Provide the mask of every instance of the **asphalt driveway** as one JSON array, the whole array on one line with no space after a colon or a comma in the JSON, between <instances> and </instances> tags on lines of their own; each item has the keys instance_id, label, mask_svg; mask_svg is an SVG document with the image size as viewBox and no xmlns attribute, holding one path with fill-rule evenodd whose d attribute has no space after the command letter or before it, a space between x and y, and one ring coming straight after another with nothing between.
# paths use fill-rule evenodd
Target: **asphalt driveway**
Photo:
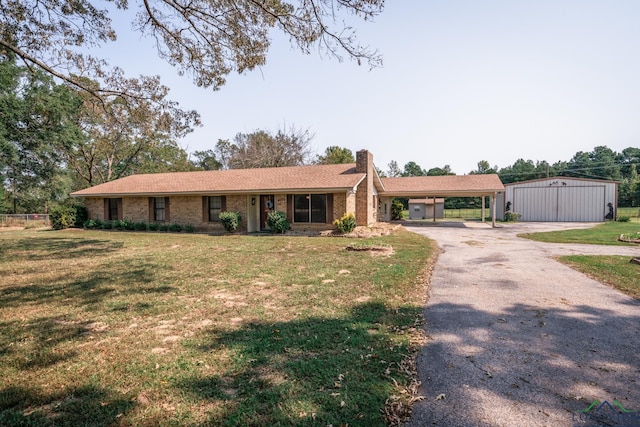
<instances>
[{"instance_id":1,"label":"asphalt driveway","mask_svg":"<svg viewBox=\"0 0 640 427\"><path fill-rule=\"evenodd\" d=\"M528 223L510 224L493 229L483 224L450 226L439 223L407 228L436 240L442 251L432 276L425 313L425 325L428 341L418 357L418 371L425 399L416 403L408 426L511 426L640 425L640 303L625 295L555 261L552 256L570 254L603 254L640 255L640 248L541 243L515 237L517 233L583 227L590 224ZM606 405L589 407L596 400L609 403L615 410Z\"/></svg>"}]
</instances>

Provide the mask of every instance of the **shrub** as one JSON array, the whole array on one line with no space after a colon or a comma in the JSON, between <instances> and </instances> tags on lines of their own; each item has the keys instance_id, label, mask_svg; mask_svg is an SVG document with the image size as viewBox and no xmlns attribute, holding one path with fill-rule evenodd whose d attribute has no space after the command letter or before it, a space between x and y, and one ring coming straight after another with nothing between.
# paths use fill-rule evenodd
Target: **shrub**
<instances>
[{"instance_id":1,"label":"shrub","mask_svg":"<svg viewBox=\"0 0 640 427\"><path fill-rule=\"evenodd\" d=\"M83 222L83 227L87 229L98 229L102 228L102 221L99 219L91 220L93 219L88 219Z\"/></svg>"},{"instance_id":2,"label":"shrub","mask_svg":"<svg viewBox=\"0 0 640 427\"><path fill-rule=\"evenodd\" d=\"M138 223L133 223L133 229L139 231L145 231L147 228L147 224L143 222L136 222Z\"/></svg>"},{"instance_id":3,"label":"shrub","mask_svg":"<svg viewBox=\"0 0 640 427\"><path fill-rule=\"evenodd\" d=\"M344 214L340 219L336 219L333 223L341 233L348 233L352 232L355 228L357 224L356 223L355 215L353 213Z\"/></svg>"},{"instance_id":4,"label":"shrub","mask_svg":"<svg viewBox=\"0 0 640 427\"><path fill-rule=\"evenodd\" d=\"M101 223L102 229L110 229L114 228L114 222L110 221L105 221Z\"/></svg>"},{"instance_id":5,"label":"shrub","mask_svg":"<svg viewBox=\"0 0 640 427\"><path fill-rule=\"evenodd\" d=\"M286 214L284 212L276 211L270 211L267 216L267 224L274 233L284 233L291 228L286 218Z\"/></svg>"},{"instance_id":6,"label":"shrub","mask_svg":"<svg viewBox=\"0 0 640 427\"><path fill-rule=\"evenodd\" d=\"M57 206L50 211L50 219L52 227L57 230L64 229L74 226L76 222L76 209L71 206Z\"/></svg>"},{"instance_id":7,"label":"shrub","mask_svg":"<svg viewBox=\"0 0 640 427\"><path fill-rule=\"evenodd\" d=\"M629 222L631 218L628 216L619 216L617 219L618 222Z\"/></svg>"},{"instance_id":8,"label":"shrub","mask_svg":"<svg viewBox=\"0 0 640 427\"><path fill-rule=\"evenodd\" d=\"M158 230L164 232L168 231L169 230L169 226L166 224L159 224L158 226Z\"/></svg>"},{"instance_id":9,"label":"shrub","mask_svg":"<svg viewBox=\"0 0 640 427\"><path fill-rule=\"evenodd\" d=\"M507 222L515 222L519 220L521 216L521 214L514 212L510 211L506 211L504 214L504 221Z\"/></svg>"},{"instance_id":10,"label":"shrub","mask_svg":"<svg viewBox=\"0 0 640 427\"><path fill-rule=\"evenodd\" d=\"M227 232L233 232L237 231L238 227L239 227L241 222L241 218L240 213L236 212L230 212L226 211L224 212L220 212L219 219L223 226Z\"/></svg>"},{"instance_id":11,"label":"shrub","mask_svg":"<svg viewBox=\"0 0 640 427\"><path fill-rule=\"evenodd\" d=\"M155 223L150 223L147 225L147 229L150 231L158 231L159 227L159 224Z\"/></svg>"},{"instance_id":12,"label":"shrub","mask_svg":"<svg viewBox=\"0 0 640 427\"><path fill-rule=\"evenodd\" d=\"M174 232L181 232L183 227L179 224L174 224L176 223L169 225L169 231Z\"/></svg>"},{"instance_id":13,"label":"shrub","mask_svg":"<svg viewBox=\"0 0 640 427\"><path fill-rule=\"evenodd\" d=\"M79 228L83 227L84 222L88 219L88 212L86 207L82 205L79 205L75 204L71 206L75 209L76 214L76 218L75 220L74 227Z\"/></svg>"},{"instance_id":14,"label":"shrub","mask_svg":"<svg viewBox=\"0 0 640 427\"><path fill-rule=\"evenodd\" d=\"M402 220L403 218L403 213L404 207L401 201L397 200L393 200L391 207L391 220Z\"/></svg>"},{"instance_id":15,"label":"shrub","mask_svg":"<svg viewBox=\"0 0 640 427\"><path fill-rule=\"evenodd\" d=\"M185 232L189 233L193 233L195 231L195 227L193 225L187 224L184 228Z\"/></svg>"}]
</instances>

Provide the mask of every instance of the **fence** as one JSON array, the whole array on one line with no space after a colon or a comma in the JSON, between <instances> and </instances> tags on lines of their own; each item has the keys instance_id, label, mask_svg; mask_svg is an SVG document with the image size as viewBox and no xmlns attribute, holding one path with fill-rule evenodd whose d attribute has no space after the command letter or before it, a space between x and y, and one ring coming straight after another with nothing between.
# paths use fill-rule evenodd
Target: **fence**
<instances>
[{"instance_id":1,"label":"fence","mask_svg":"<svg viewBox=\"0 0 640 427\"><path fill-rule=\"evenodd\" d=\"M34 226L50 226L49 218L49 214L0 214L0 226L4 227L13 226L21 227Z\"/></svg>"},{"instance_id":2,"label":"fence","mask_svg":"<svg viewBox=\"0 0 640 427\"><path fill-rule=\"evenodd\" d=\"M445 218L477 219L481 218L481 209L477 208L473 209L466 209L445 209ZM632 222L640 222L640 207L619 207L617 210L617 214L618 218L625 217L629 217ZM485 214L489 219L491 216L490 208L485 208Z\"/></svg>"},{"instance_id":3,"label":"fence","mask_svg":"<svg viewBox=\"0 0 640 427\"><path fill-rule=\"evenodd\" d=\"M617 210L617 214L618 218L625 217L629 217L631 221L636 222L640 222L640 207L619 207Z\"/></svg>"},{"instance_id":4,"label":"fence","mask_svg":"<svg viewBox=\"0 0 640 427\"><path fill-rule=\"evenodd\" d=\"M482 208L461 208L459 209L445 209L444 214L444 218L451 218L474 219L480 219L482 215ZM485 215L487 218L491 218L491 210L487 207L485 210Z\"/></svg>"}]
</instances>

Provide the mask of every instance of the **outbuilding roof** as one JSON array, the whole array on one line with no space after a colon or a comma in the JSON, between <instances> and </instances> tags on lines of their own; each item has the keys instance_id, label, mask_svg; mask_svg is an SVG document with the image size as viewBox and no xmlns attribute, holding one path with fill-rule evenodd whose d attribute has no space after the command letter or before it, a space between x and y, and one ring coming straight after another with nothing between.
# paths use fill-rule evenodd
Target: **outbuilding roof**
<instances>
[{"instance_id":1,"label":"outbuilding roof","mask_svg":"<svg viewBox=\"0 0 640 427\"><path fill-rule=\"evenodd\" d=\"M435 196L446 197L468 197L486 195L506 190L497 174L475 174L473 175L420 176L412 177L382 178L385 196L418 196L431 197Z\"/></svg>"},{"instance_id":2,"label":"outbuilding roof","mask_svg":"<svg viewBox=\"0 0 640 427\"><path fill-rule=\"evenodd\" d=\"M176 194L199 194L265 192L308 191L347 190L354 189L365 177L365 173L356 173L355 164L339 164L337 165L317 165L269 168L184 172L133 175L74 192L71 196L82 197L153 195Z\"/></svg>"},{"instance_id":3,"label":"outbuilding roof","mask_svg":"<svg viewBox=\"0 0 640 427\"><path fill-rule=\"evenodd\" d=\"M409 199L408 202L410 204L420 204L433 205L435 199L431 198L422 198L420 199ZM445 199L443 198L437 198L435 200L437 204L441 204L444 203Z\"/></svg>"}]
</instances>

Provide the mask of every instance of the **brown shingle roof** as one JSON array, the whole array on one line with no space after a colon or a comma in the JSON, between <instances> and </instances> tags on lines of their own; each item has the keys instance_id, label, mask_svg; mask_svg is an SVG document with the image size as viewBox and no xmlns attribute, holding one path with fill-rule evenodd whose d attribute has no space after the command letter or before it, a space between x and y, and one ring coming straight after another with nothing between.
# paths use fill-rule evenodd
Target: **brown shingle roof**
<instances>
[{"instance_id":1,"label":"brown shingle roof","mask_svg":"<svg viewBox=\"0 0 640 427\"><path fill-rule=\"evenodd\" d=\"M240 169L213 171L181 172L133 175L72 193L72 196L107 196L177 194L192 194L265 192L302 191L352 189L364 178L364 174L355 172L355 164L340 164L338 165L321 165L252 169Z\"/></svg>"},{"instance_id":2,"label":"brown shingle roof","mask_svg":"<svg viewBox=\"0 0 640 427\"><path fill-rule=\"evenodd\" d=\"M405 177L391 178L382 178L382 182L385 188L384 195L397 196L468 196L495 193L493 192L504 191L504 186L499 178L497 174L477 174L475 175L458 175L436 176Z\"/></svg>"},{"instance_id":3,"label":"brown shingle roof","mask_svg":"<svg viewBox=\"0 0 640 427\"><path fill-rule=\"evenodd\" d=\"M410 204L422 204L433 205L435 199L431 198L422 198L420 199L409 199L408 202ZM444 203L445 198L437 198L435 203L440 203L438 204Z\"/></svg>"}]
</instances>

